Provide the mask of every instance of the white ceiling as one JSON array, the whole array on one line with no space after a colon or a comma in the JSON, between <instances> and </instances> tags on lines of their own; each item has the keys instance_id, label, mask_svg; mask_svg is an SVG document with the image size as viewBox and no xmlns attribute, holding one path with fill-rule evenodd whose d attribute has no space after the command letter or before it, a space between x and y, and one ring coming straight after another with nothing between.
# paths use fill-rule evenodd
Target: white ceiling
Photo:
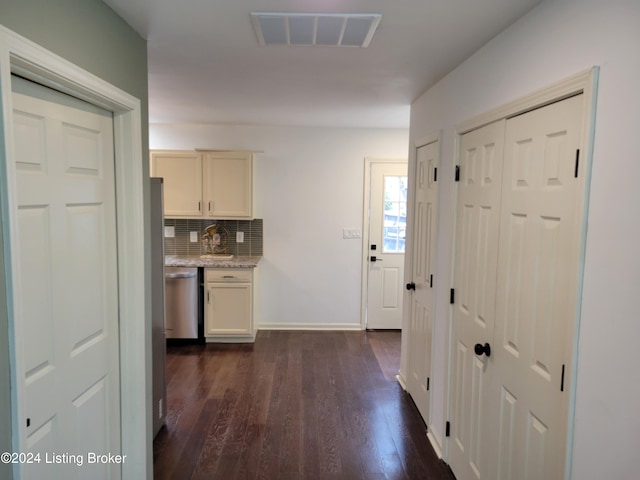
<instances>
[{"instance_id":1,"label":"white ceiling","mask_svg":"<svg viewBox=\"0 0 640 480\"><path fill-rule=\"evenodd\" d=\"M540 0L142 0L103 0L148 41L150 123L184 123L371 127L408 127L411 102L505 28L536 5ZM368 48L259 46L249 15L253 12L348 13L380 13L383 17Z\"/></svg>"}]
</instances>

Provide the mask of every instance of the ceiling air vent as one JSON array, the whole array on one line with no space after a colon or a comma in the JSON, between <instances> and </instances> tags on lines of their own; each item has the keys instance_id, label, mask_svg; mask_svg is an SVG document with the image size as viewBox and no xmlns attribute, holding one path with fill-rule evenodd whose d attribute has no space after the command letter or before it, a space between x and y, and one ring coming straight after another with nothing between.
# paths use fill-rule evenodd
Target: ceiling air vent
<instances>
[{"instance_id":1,"label":"ceiling air vent","mask_svg":"<svg viewBox=\"0 0 640 480\"><path fill-rule=\"evenodd\" d=\"M338 46L343 47L367 47L382 17L380 14L312 14L290 13L264 13L252 12L251 17L260 45Z\"/></svg>"}]
</instances>

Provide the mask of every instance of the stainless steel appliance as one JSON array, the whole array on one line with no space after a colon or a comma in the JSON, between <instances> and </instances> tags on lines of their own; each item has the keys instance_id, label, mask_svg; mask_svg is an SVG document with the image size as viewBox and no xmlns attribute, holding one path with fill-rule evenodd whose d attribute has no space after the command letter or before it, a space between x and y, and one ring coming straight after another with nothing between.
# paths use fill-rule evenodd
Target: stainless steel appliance
<instances>
[{"instance_id":1,"label":"stainless steel appliance","mask_svg":"<svg viewBox=\"0 0 640 480\"><path fill-rule=\"evenodd\" d=\"M198 339L198 268L176 267L165 267L166 317L166 338Z\"/></svg>"},{"instance_id":2,"label":"stainless steel appliance","mask_svg":"<svg viewBox=\"0 0 640 480\"><path fill-rule=\"evenodd\" d=\"M165 322L164 241L163 192L163 183L162 178L150 178L151 249L151 291L152 303L151 307L152 323L152 395L153 433L154 437L165 422L166 410L166 382L165 373L166 355Z\"/></svg>"}]
</instances>

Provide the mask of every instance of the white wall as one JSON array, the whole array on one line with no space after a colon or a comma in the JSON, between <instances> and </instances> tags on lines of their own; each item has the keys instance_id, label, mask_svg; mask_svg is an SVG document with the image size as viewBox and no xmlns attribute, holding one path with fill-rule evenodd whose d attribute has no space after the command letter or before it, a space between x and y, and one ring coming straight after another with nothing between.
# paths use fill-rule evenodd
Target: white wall
<instances>
[{"instance_id":1,"label":"white wall","mask_svg":"<svg viewBox=\"0 0 640 480\"><path fill-rule=\"evenodd\" d=\"M465 120L596 65L601 67L597 111L580 334L572 478L578 480L609 478L637 478L637 459L640 446L640 384L635 352L640 341L640 317L635 308L640 282L640 189L637 185L640 173L640 56L637 52L640 41L640 2L633 0L592 1L588 0L550 0L542 4L489 43L462 65L414 102L411 117L411 139L443 129L440 195L439 251L436 278L439 283L436 315L432 411L432 420L441 432L445 417L445 333L449 317L447 293L451 283L451 262L453 230L453 200L454 126Z\"/></svg>"},{"instance_id":2,"label":"white wall","mask_svg":"<svg viewBox=\"0 0 640 480\"><path fill-rule=\"evenodd\" d=\"M150 129L150 149L191 149L195 148L259 150L255 162L255 194L256 218L264 218L264 257L260 265L260 303L257 307L263 327L304 328L359 328L360 320L362 250L361 240L342 240L342 228L362 228L364 157L385 157L406 158L408 150L408 129L372 129L265 127L194 125L151 125Z\"/></svg>"}]
</instances>

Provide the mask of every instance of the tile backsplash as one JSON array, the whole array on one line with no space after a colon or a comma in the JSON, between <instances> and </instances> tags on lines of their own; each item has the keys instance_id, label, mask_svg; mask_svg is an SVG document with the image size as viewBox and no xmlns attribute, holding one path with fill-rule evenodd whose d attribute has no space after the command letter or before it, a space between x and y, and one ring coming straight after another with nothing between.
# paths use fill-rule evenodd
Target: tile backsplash
<instances>
[{"instance_id":1,"label":"tile backsplash","mask_svg":"<svg viewBox=\"0 0 640 480\"><path fill-rule=\"evenodd\" d=\"M245 220L210 220L188 219L165 219L164 223L165 227L175 227L175 238L164 238L164 245L165 255L200 255L205 253L202 238L205 228L213 224L221 225L229 232L226 253L236 256L263 256L263 219ZM244 232L244 243L236 243L236 232ZM191 243L189 234L194 231L198 233L198 242Z\"/></svg>"}]
</instances>

